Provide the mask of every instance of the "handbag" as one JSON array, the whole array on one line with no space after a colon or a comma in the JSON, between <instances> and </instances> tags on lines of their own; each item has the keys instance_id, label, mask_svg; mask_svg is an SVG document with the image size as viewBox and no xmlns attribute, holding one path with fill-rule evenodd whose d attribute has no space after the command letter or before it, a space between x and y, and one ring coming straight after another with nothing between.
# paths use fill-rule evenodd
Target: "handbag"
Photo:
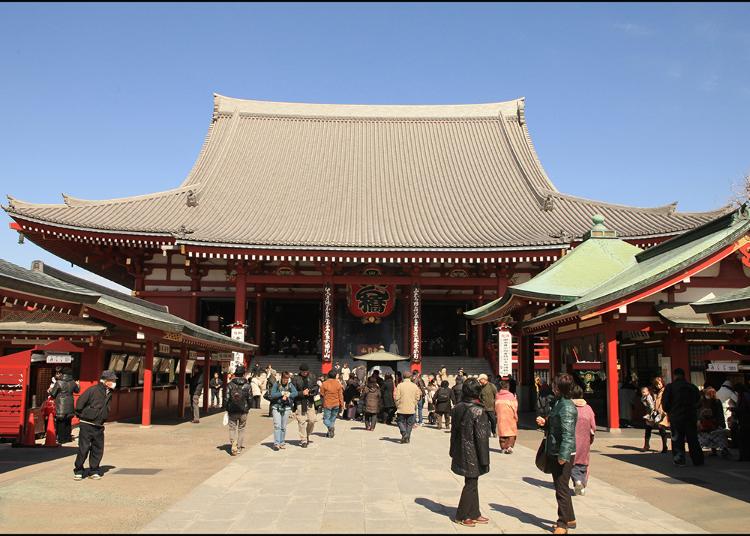
<instances>
[{"instance_id":1,"label":"handbag","mask_svg":"<svg viewBox=\"0 0 750 536\"><path fill-rule=\"evenodd\" d=\"M535 462L538 469L546 474L551 474L551 468L549 462L549 458L546 452L546 442L547 438L545 434L545 436L541 442L536 454Z\"/></svg>"}]
</instances>

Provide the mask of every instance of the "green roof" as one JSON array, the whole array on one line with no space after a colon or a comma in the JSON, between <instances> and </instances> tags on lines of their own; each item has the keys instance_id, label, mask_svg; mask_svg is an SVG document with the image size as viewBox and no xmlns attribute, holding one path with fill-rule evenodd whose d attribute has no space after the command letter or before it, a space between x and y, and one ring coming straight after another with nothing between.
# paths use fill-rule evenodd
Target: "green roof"
<instances>
[{"instance_id":1,"label":"green roof","mask_svg":"<svg viewBox=\"0 0 750 536\"><path fill-rule=\"evenodd\" d=\"M99 294L65 282L40 272L26 269L0 258L0 287L12 289L24 293L78 304L83 303L95 303L99 297Z\"/></svg>"},{"instance_id":2,"label":"green roof","mask_svg":"<svg viewBox=\"0 0 750 536\"><path fill-rule=\"evenodd\" d=\"M480 307L465 313L465 317L475 320L484 318L504 308L516 296L536 301L553 302L569 302L575 300L636 263L636 255L642 252L640 248L617 238L615 233L608 231L603 225L603 217L595 216L592 230L581 244L559 259L546 269L529 281L509 287L504 296Z\"/></svg>"},{"instance_id":3,"label":"green roof","mask_svg":"<svg viewBox=\"0 0 750 536\"><path fill-rule=\"evenodd\" d=\"M533 319L526 324L532 325L568 314L575 314L588 312L679 274L697 263L736 241L750 231L750 215L747 208L744 204L740 209L693 230L636 255L636 262L579 298Z\"/></svg>"},{"instance_id":4,"label":"green roof","mask_svg":"<svg viewBox=\"0 0 750 536\"><path fill-rule=\"evenodd\" d=\"M159 330L183 334L203 340L231 346L238 350L249 351L256 349L257 345L235 340L198 325L192 323L169 313L166 307L124 294L45 265L40 261L34 261L34 270L27 270L6 261L0 261L0 283L4 274L16 289L19 281L36 285L38 295L52 297L63 291L67 292L75 303L85 303L90 310L106 313L121 319Z\"/></svg>"},{"instance_id":5,"label":"green roof","mask_svg":"<svg viewBox=\"0 0 750 536\"><path fill-rule=\"evenodd\" d=\"M741 311L750 309L750 286L730 293L725 295L692 303L691 306L697 313L715 313Z\"/></svg>"},{"instance_id":6,"label":"green roof","mask_svg":"<svg viewBox=\"0 0 750 536\"><path fill-rule=\"evenodd\" d=\"M709 331L718 329L712 325L707 315L696 312L690 304L661 304L656 306L657 313L668 322L678 328L687 328L704 329ZM738 322L728 324L721 326L725 329L727 328L742 329L750 329L750 322Z\"/></svg>"}]
</instances>

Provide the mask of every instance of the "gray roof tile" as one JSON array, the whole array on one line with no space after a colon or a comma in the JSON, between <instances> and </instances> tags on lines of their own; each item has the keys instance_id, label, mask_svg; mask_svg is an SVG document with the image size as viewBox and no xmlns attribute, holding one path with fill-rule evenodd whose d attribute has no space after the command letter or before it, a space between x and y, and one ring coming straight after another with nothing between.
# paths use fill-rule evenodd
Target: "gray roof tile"
<instances>
[{"instance_id":1,"label":"gray roof tile","mask_svg":"<svg viewBox=\"0 0 750 536\"><path fill-rule=\"evenodd\" d=\"M186 242L269 247L327 248L436 249L506 248L562 244L563 240L553 237L563 230L575 238L588 230L591 214L600 213L626 238L678 233L702 224L727 210L694 214L674 212L674 206L645 209L592 201L559 193L546 175L531 142L524 117L524 99L480 105L418 106L379 106L279 103L234 99L216 95L213 119L206 141L191 172L180 188L143 196L92 202L66 197L64 205L37 205L12 199L8 211L14 216L79 228L140 233L176 233L183 226L191 231ZM195 195L197 206L188 206L189 191Z\"/></svg>"}]
</instances>

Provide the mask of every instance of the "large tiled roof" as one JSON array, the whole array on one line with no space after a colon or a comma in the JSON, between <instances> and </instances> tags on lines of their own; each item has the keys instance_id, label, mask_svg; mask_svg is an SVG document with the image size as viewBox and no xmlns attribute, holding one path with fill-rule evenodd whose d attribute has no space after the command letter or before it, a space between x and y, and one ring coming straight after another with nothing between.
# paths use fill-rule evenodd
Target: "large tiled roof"
<instances>
[{"instance_id":1,"label":"large tiled roof","mask_svg":"<svg viewBox=\"0 0 750 536\"><path fill-rule=\"evenodd\" d=\"M430 106L379 106L282 103L234 99L216 95L213 116L206 141L190 174L180 187L149 195L101 201L87 201L66 196L62 205L40 205L12 199L6 210L14 217L73 228L141 234L174 235L186 243L304 249L443 250L494 249L560 245L588 230L591 214L599 213L626 238L674 234L698 226L721 213L679 213L673 205L655 208L638 208L583 199L558 192L546 174L533 147L525 120L523 99L490 104Z\"/></svg>"}]
</instances>

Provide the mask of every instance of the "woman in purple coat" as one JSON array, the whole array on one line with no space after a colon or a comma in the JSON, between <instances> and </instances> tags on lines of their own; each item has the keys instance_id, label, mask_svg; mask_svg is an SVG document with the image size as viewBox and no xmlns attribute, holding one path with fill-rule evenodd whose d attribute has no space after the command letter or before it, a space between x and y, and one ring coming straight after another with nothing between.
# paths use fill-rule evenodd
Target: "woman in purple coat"
<instances>
[{"instance_id":1,"label":"woman in purple coat","mask_svg":"<svg viewBox=\"0 0 750 536\"><path fill-rule=\"evenodd\" d=\"M582 388L578 385L574 385L572 392L572 401L576 407L578 413L578 417L576 425L576 445L575 462L571 472L571 478L574 484L574 491L576 495L584 495L588 478L588 468L590 460L590 446L593 442L596 428L594 411L592 409L583 398L583 393Z\"/></svg>"}]
</instances>

